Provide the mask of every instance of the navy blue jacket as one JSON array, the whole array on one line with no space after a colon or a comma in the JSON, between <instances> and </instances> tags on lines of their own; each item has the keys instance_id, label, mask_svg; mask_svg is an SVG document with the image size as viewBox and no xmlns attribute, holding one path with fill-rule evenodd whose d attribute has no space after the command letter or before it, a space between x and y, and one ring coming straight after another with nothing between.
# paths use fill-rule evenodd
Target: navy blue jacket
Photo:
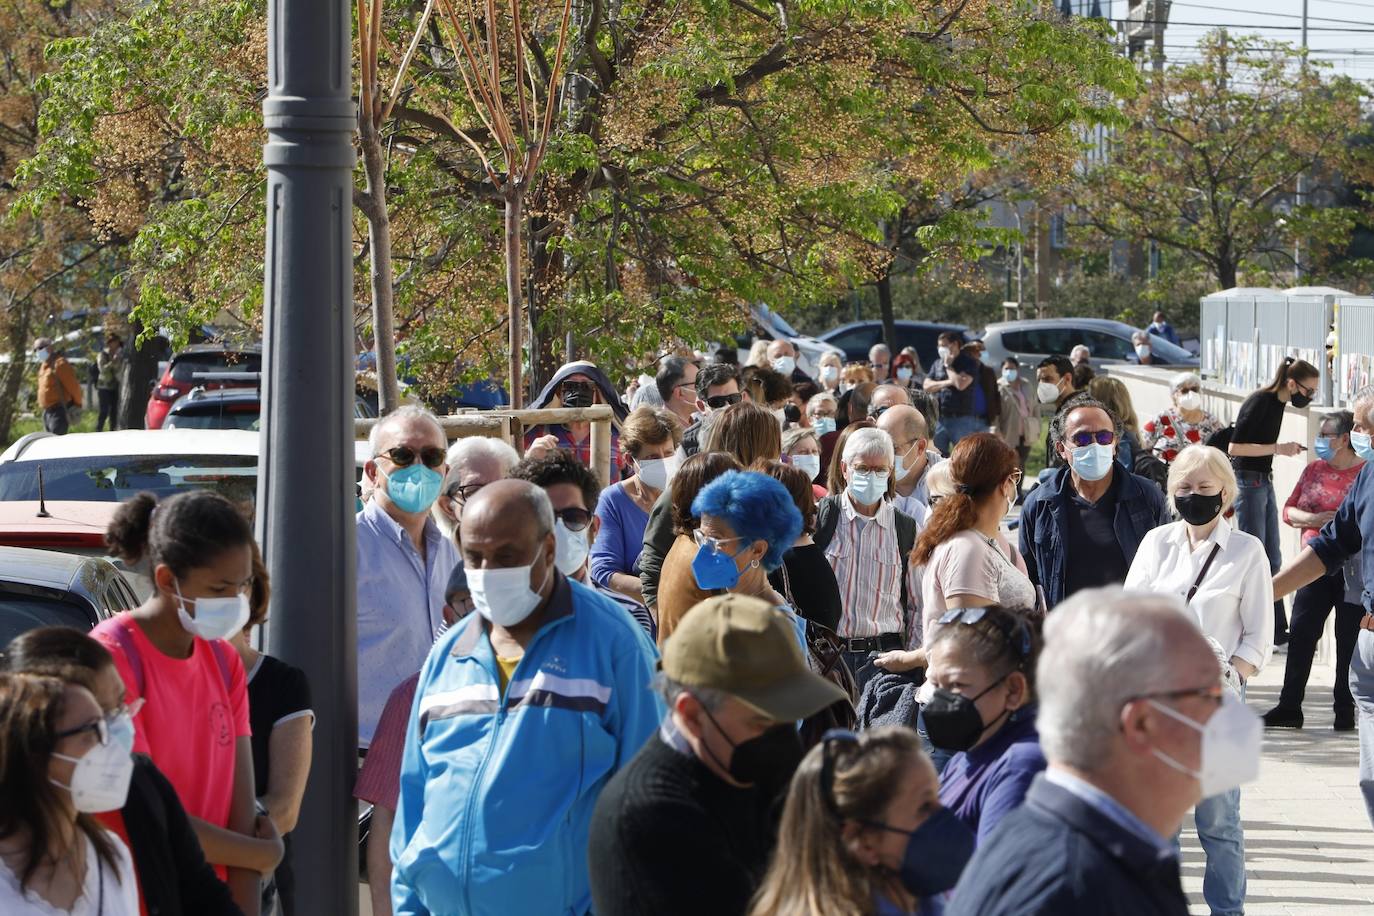
<instances>
[{"instance_id":1,"label":"navy blue jacket","mask_svg":"<svg viewBox=\"0 0 1374 916\"><path fill-rule=\"evenodd\" d=\"M1362 605L1367 612L1374 612L1374 475L1374 462L1367 462L1347 492L1334 518L1323 527L1318 536L1310 541L1309 545L1323 562L1329 572L1334 572L1342 567L1348 558L1359 554L1363 572Z\"/></svg>"},{"instance_id":2,"label":"navy blue jacket","mask_svg":"<svg viewBox=\"0 0 1374 916\"><path fill-rule=\"evenodd\" d=\"M1170 856L1161 859L1156 848L1122 827L1067 790L1046 781L1042 775L1033 782L1024 805L1006 817L968 863L944 916L1098 916L1107 912L1115 916L1184 916L1189 910L1181 886L1178 858Z\"/></svg>"},{"instance_id":3,"label":"navy blue jacket","mask_svg":"<svg viewBox=\"0 0 1374 916\"><path fill-rule=\"evenodd\" d=\"M1024 502L1019 529L1020 551L1025 561L1030 580L1044 589L1047 607L1053 608L1064 600L1069 501L1072 497L1071 469L1066 466L1061 468L1047 481L1034 489ZM1121 476L1114 522L1117 541L1129 566L1147 532L1170 521L1167 505L1159 487L1149 480L1130 473L1117 463L1112 472Z\"/></svg>"}]
</instances>

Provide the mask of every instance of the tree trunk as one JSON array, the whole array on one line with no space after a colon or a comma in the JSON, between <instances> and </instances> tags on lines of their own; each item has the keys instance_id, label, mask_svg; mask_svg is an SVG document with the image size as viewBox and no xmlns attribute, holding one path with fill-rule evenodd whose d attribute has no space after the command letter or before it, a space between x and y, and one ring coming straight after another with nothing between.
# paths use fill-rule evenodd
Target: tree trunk
<instances>
[{"instance_id":1,"label":"tree trunk","mask_svg":"<svg viewBox=\"0 0 1374 916\"><path fill-rule=\"evenodd\" d=\"M1237 286L1237 266L1233 261L1227 260L1223 260L1217 264L1215 274L1220 286L1221 290L1231 289Z\"/></svg>"},{"instance_id":2,"label":"tree trunk","mask_svg":"<svg viewBox=\"0 0 1374 916\"><path fill-rule=\"evenodd\" d=\"M27 304L10 308L6 341L11 359L0 376L0 443L9 443L11 436L11 428L18 410L18 394L27 370L28 340L30 329L30 313Z\"/></svg>"},{"instance_id":3,"label":"tree trunk","mask_svg":"<svg viewBox=\"0 0 1374 916\"><path fill-rule=\"evenodd\" d=\"M385 165L381 140L372 118L364 114L360 119L360 144L363 154L368 204L363 210L369 229L370 271L379 414L385 416L401 404L396 362L392 250L385 180Z\"/></svg>"},{"instance_id":4,"label":"tree trunk","mask_svg":"<svg viewBox=\"0 0 1374 916\"><path fill-rule=\"evenodd\" d=\"M885 270L877 282L876 287L880 310L880 315L882 324L883 340L894 358L898 353L900 349L897 345L897 340L891 286L891 277L890 270Z\"/></svg>"},{"instance_id":5,"label":"tree trunk","mask_svg":"<svg viewBox=\"0 0 1374 916\"><path fill-rule=\"evenodd\" d=\"M572 357L564 354L565 358L560 361L557 351L565 345L553 292L562 286L564 261L561 248L555 246L552 252L546 242L541 241L548 233L551 220L544 216L531 216L528 227L529 279L526 306L532 331L530 343L531 361L529 382L531 390L538 391L547 380L552 377L561 363L571 361Z\"/></svg>"},{"instance_id":6,"label":"tree trunk","mask_svg":"<svg viewBox=\"0 0 1374 916\"><path fill-rule=\"evenodd\" d=\"M524 189L515 179L510 178L505 189L505 246L508 301L509 345L508 380L510 404L515 409L523 408L524 400L522 384L522 330L523 316L521 278L521 222L523 218Z\"/></svg>"},{"instance_id":7,"label":"tree trunk","mask_svg":"<svg viewBox=\"0 0 1374 916\"><path fill-rule=\"evenodd\" d=\"M119 429L145 429L146 407L154 384L158 378L158 362L164 348L161 337L154 337L140 343L139 338L144 329L141 323L130 317L129 341L125 349L128 359L120 390L119 417Z\"/></svg>"}]
</instances>

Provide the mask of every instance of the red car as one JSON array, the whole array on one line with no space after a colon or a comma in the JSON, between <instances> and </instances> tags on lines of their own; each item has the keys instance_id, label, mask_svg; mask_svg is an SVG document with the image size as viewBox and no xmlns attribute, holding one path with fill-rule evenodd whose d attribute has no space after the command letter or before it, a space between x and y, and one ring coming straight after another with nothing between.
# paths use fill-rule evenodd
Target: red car
<instances>
[{"instance_id":1,"label":"red car","mask_svg":"<svg viewBox=\"0 0 1374 916\"><path fill-rule=\"evenodd\" d=\"M195 388L214 389L259 386L262 367L262 355L259 347L229 348L222 345L194 345L175 355L161 378L155 386L149 399L145 415L145 427L150 430L161 429L172 404ZM241 373L241 378L225 377ZM205 373L211 374L210 378L200 377Z\"/></svg>"}]
</instances>

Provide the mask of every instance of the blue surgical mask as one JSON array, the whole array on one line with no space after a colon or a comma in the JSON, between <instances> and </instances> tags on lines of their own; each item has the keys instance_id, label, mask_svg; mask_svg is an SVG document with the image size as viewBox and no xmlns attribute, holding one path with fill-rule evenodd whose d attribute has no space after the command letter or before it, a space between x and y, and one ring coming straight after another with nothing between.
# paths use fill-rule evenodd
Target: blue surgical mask
<instances>
[{"instance_id":1,"label":"blue surgical mask","mask_svg":"<svg viewBox=\"0 0 1374 916\"><path fill-rule=\"evenodd\" d=\"M1072 449L1072 469L1084 480L1095 481L1105 478L1111 470L1114 457L1114 450L1112 445L1090 444Z\"/></svg>"},{"instance_id":2,"label":"blue surgical mask","mask_svg":"<svg viewBox=\"0 0 1374 916\"><path fill-rule=\"evenodd\" d=\"M817 436L822 436L836 431L836 420L832 417L813 417L812 424Z\"/></svg>"},{"instance_id":3,"label":"blue surgical mask","mask_svg":"<svg viewBox=\"0 0 1374 916\"><path fill-rule=\"evenodd\" d=\"M1367 461L1374 460L1374 442L1371 441L1371 434L1356 431L1351 431L1350 438L1351 445L1357 456L1363 460Z\"/></svg>"},{"instance_id":4,"label":"blue surgical mask","mask_svg":"<svg viewBox=\"0 0 1374 916\"><path fill-rule=\"evenodd\" d=\"M1333 456L1335 451L1331 437L1322 436L1315 439L1314 446L1314 451L1317 457L1322 460L1330 461Z\"/></svg>"},{"instance_id":5,"label":"blue surgical mask","mask_svg":"<svg viewBox=\"0 0 1374 916\"><path fill-rule=\"evenodd\" d=\"M1003 369L1003 379L1009 384L1015 384L1019 378L1019 372L1015 369Z\"/></svg>"},{"instance_id":6,"label":"blue surgical mask","mask_svg":"<svg viewBox=\"0 0 1374 916\"><path fill-rule=\"evenodd\" d=\"M866 471L854 471L847 485L848 492L859 505L867 506L877 504L886 493L889 476L888 472Z\"/></svg>"},{"instance_id":7,"label":"blue surgical mask","mask_svg":"<svg viewBox=\"0 0 1374 916\"><path fill-rule=\"evenodd\" d=\"M386 492L391 502L404 512L417 514L428 511L440 495L444 477L437 471L419 464L414 464L398 469L390 475L378 468L378 473L386 482Z\"/></svg>"},{"instance_id":8,"label":"blue surgical mask","mask_svg":"<svg viewBox=\"0 0 1374 916\"><path fill-rule=\"evenodd\" d=\"M820 456L815 454L791 455L791 461L792 465L798 468L808 475L809 479L813 480L820 474Z\"/></svg>"},{"instance_id":9,"label":"blue surgical mask","mask_svg":"<svg viewBox=\"0 0 1374 916\"><path fill-rule=\"evenodd\" d=\"M41 362L46 362L51 354L49 349L40 349L36 351L36 358Z\"/></svg>"},{"instance_id":10,"label":"blue surgical mask","mask_svg":"<svg viewBox=\"0 0 1374 916\"><path fill-rule=\"evenodd\" d=\"M733 556L722 550L718 552L712 543L705 543L700 545L692 564L693 574L699 588L705 591L728 590L737 586L741 574Z\"/></svg>"}]
</instances>

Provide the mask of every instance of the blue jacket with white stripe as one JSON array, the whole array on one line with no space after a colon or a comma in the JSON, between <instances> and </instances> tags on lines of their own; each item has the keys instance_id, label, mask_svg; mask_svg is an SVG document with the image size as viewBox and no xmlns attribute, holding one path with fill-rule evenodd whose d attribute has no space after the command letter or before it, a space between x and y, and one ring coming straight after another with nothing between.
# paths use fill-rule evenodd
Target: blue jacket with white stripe
<instances>
[{"instance_id":1,"label":"blue jacket with white stripe","mask_svg":"<svg viewBox=\"0 0 1374 916\"><path fill-rule=\"evenodd\" d=\"M392 897L397 916L433 913L478 916L586 914L591 905L587 860L588 829L595 804L607 781L655 734L665 710L650 686L658 654L641 627L618 605L558 573L545 622L530 642L503 695L487 622L474 612L436 643L422 669L408 726L391 847L393 863Z\"/></svg>"}]
</instances>

